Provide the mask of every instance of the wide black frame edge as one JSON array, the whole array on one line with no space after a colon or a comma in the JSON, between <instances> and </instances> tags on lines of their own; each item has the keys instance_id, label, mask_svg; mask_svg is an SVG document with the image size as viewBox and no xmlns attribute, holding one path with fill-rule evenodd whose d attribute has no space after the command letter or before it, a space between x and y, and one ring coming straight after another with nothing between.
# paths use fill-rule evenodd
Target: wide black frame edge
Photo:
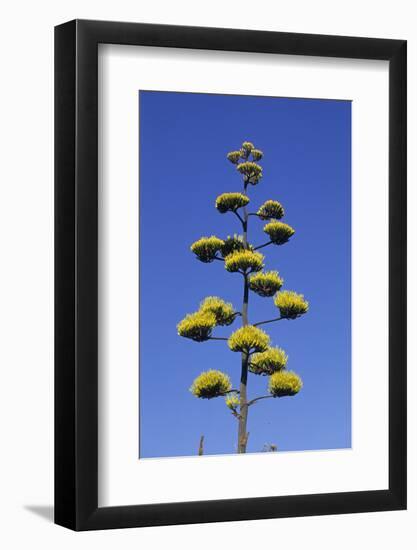
<instances>
[{"instance_id":1,"label":"wide black frame edge","mask_svg":"<svg viewBox=\"0 0 417 550\"><path fill-rule=\"evenodd\" d=\"M76 19L80 34L88 36L97 43L183 48L188 49L200 49L293 55L383 60L388 60L404 40L398 39L377 38L299 33L278 31L196 26L188 26L134 22L127 22L81 19Z\"/></svg>"},{"instance_id":2,"label":"wide black frame edge","mask_svg":"<svg viewBox=\"0 0 417 550\"><path fill-rule=\"evenodd\" d=\"M390 490L304 495L290 496L191 502L98 508L76 528L77 531L148 527L187 524L242 521L328 515L333 515L374 512L395 511L404 510L403 505Z\"/></svg>"},{"instance_id":3,"label":"wide black frame edge","mask_svg":"<svg viewBox=\"0 0 417 550\"><path fill-rule=\"evenodd\" d=\"M55 152L54 181L55 193L54 210L55 240L54 244L55 264L55 328L54 375L55 379L54 394L55 407L54 422L55 439L54 444L55 465L54 482L54 519L55 523L75 530L76 522L76 462L75 458L76 446L75 417L76 389L75 366L75 265L76 258L75 239L75 158L76 132L75 118L76 98L76 21L70 21L54 28L54 65L55 69L54 90L54 127L55 135L54 146Z\"/></svg>"},{"instance_id":4,"label":"wide black frame edge","mask_svg":"<svg viewBox=\"0 0 417 550\"><path fill-rule=\"evenodd\" d=\"M389 408L390 412L389 425L389 486L401 509L407 509L407 205L407 41L403 40L393 53L389 61L389 230L389 309L390 313L389 334Z\"/></svg>"}]
</instances>

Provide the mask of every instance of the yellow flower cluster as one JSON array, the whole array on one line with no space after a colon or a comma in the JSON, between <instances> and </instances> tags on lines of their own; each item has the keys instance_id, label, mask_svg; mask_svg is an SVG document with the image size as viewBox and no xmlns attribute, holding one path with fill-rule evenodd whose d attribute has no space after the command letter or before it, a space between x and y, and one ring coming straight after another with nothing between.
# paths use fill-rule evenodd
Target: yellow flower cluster
<instances>
[{"instance_id":1,"label":"yellow flower cluster","mask_svg":"<svg viewBox=\"0 0 417 550\"><path fill-rule=\"evenodd\" d=\"M246 141L242 143L242 144L240 153L242 158L248 158L254 148L254 144L250 142Z\"/></svg>"},{"instance_id":2,"label":"yellow flower cluster","mask_svg":"<svg viewBox=\"0 0 417 550\"><path fill-rule=\"evenodd\" d=\"M248 353L257 352L263 352L267 350L269 343L269 336L262 330L252 325L247 325L240 328L231 334L228 340L228 344L231 351L238 352L244 352Z\"/></svg>"},{"instance_id":3,"label":"yellow flower cluster","mask_svg":"<svg viewBox=\"0 0 417 550\"><path fill-rule=\"evenodd\" d=\"M268 388L270 393L275 397L293 396L299 392L302 387L302 380L298 375L291 371L281 370L283 371L278 371L271 375Z\"/></svg>"},{"instance_id":4,"label":"yellow flower cluster","mask_svg":"<svg viewBox=\"0 0 417 550\"><path fill-rule=\"evenodd\" d=\"M249 282L249 286L252 291L263 297L272 297L282 286L284 281L279 275L277 271L268 271L266 272L260 272L255 274L250 277Z\"/></svg>"},{"instance_id":5,"label":"yellow flower cluster","mask_svg":"<svg viewBox=\"0 0 417 550\"><path fill-rule=\"evenodd\" d=\"M250 372L260 375L270 375L277 371L284 369L287 363L288 357L282 348L275 347L277 348L268 348L264 353L256 353L252 356L249 367Z\"/></svg>"},{"instance_id":6,"label":"yellow flower cluster","mask_svg":"<svg viewBox=\"0 0 417 550\"><path fill-rule=\"evenodd\" d=\"M189 338L195 341L200 342L208 340L210 337L213 329L216 325L216 315L210 311L197 311L197 312L187 315L183 320L178 323L177 327L178 335L184 337Z\"/></svg>"},{"instance_id":7,"label":"yellow flower cluster","mask_svg":"<svg viewBox=\"0 0 417 550\"><path fill-rule=\"evenodd\" d=\"M279 308L281 317L289 319L294 319L301 315L306 313L309 309L309 305L304 296L293 291L283 291L277 293L274 300L275 305Z\"/></svg>"},{"instance_id":8,"label":"yellow flower cluster","mask_svg":"<svg viewBox=\"0 0 417 550\"><path fill-rule=\"evenodd\" d=\"M204 299L200 306L200 312L209 312L215 315L216 325L226 326L231 324L235 318L235 311L232 304L226 302L220 298L215 296L209 296Z\"/></svg>"},{"instance_id":9,"label":"yellow flower cluster","mask_svg":"<svg viewBox=\"0 0 417 550\"><path fill-rule=\"evenodd\" d=\"M240 208L246 206L249 202L249 198L245 195L241 193L237 192L232 192L228 193L224 193L217 197L215 205L217 209L220 213L225 213L229 211L236 212Z\"/></svg>"},{"instance_id":10,"label":"yellow flower cluster","mask_svg":"<svg viewBox=\"0 0 417 550\"><path fill-rule=\"evenodd\" d=\"M268 200L259 208L257 214L260 218L264 220L271 219L281 219L284 215L284 209L282 205L277 201L272 200Z\"/></svg>"},{"instance_id":11,"label":"yellow flower cluster","mask_svg":"<svg viewBox=\"0 0 417 550\"><path fill-rule=\"evenodd\" d=\"M242 236L236 234L232 237L228 236L224 241L224 243L221 249L221 253L224 258L233 252L239 250L243 250L245 247Z\"/></svg>"},{"instance_id":12,"label":"yellow flower cluster","mask_svg":"<svg viewBox=\"0 0 417 550\"><path fill-rule=\"evenodd\" d=\"M263 153L261 150L257 149L252 149L251 154L254 161L258 161L262 159L263 157Z\"/></svg>"},{"instance_id":13,"label":"yellow flower cluster","mask_svg":"<svg viewBox=\"0 0 417 550\"><path fill-rule=\"evenodd\" d=\"M208 296L201 302L199 310L186 316L177 326L178 334L183 337L189 338L195 341L200 342L207 340L211 337L212 331L215 326L226 326L231 324L236 317L236 313L231 303L226 302L220 298L215 296Z\"/></svg>"},{"instance_id":14,"label":"yellow flower cluster","mask_svg":"<svg viewBox=\"0 0 417 550\"><path fill-rule=\"evenodd\" d=\"M226 256L225 261L225 267L228 272L239 272L243 274L248 274L254 272L261 271L264 266L263 262L264 258L263 254L245 249L243 250L238 250Z\"/></svg>"},{"instance_id":15,"label":"yellow flower cluster","mask_svg":"<svg viewBox=\"0 0 417 550\"><path fill-rule=\"evenodd\" d=\"M227 154L227 157L229 161L236 165L237 170L243 175L245 184L251 183L249 184L255 185L259 182L262 176L262 167L258 164L255 163L263 158L263 152L260 150L255 148L254 144L248 141L244 141L239 151L232 151Z\"/></svg>"},{"instance_id":16,"label":"yellow flower cluster","mask_svg":"<svg viewBox=\"0 0 417 550\"><path fill-rule=\"evenodd\" d=\"M214 236L209 237L203 237L198 240L191 245L191 250L197 257L201 261L205 263L209 263L213 261L215 257L217 252L220 251L224 243L224 241Z\"/></svg>"},{"instance_id":17,"label":"yellow flower cluster","mask_svg":"<svg viewBox=\"0 0 417 550\"><path fill-rule=\"evenodd\" d=\"M244 177L245 182L255 185L259 182L262 177L262 167L258 164L254 162L248 161L238 164L237 164L236 168Z\"/></svg>"},{"instance_id":18,"label":"yellow flower cluster","mask_svg":"<svg viewBox=\"0 0 417 550\"><path fill-rule=\"evenodd\" d=\"M241 157L241 152L240 150L238 151L233 151L228 153L227 155L227 159L234 164L237 164Z\"/></svg>"},{"instance_id":19,"label":"yellow flower cluster","mask_svg":"<svg viewBox=\"0 0 417 550\"><path fill-rule=\"evenodd\" d=\"M244 142L241 147L240 154L243 160L244 159L249 159L250 156L252 156L252 160L257 161L261 160L263 157L263 152L260 150L255 148L254 144L250 142Z\"/></svg>"},{"instance_id":20,"label":"yellow flower cluster","mask_svg":"<svg viewBox=\"0 0 417 550\"><path fill-rule=\"evenodd\" d=\"M233 411L236 411L237 407L239 406L240 402L239 398L234 394L228 394L225 399L226 405L227 407Z\"/></svg>"},{"instance_id":21,"label":"yellow flower cluster","mask_svg":"<svg viewBox=\"0 0 417 550\"><path fill-rule=\"evenodd\" d=\"M291 236L295 233L294 229L288 225L284 223L276 221L273 221L267 224L266 224L263 230L267 234L268 234L271 240L274 244L281 245L287 242Z\"/></svg>"},{"instance_id":22,"label":"yellow flower cluster","mask_svg":"<svg viewBox=\"0 0 417 550\"><path fill-rule=\"evenodd\" d=\"M232 389L230 378L225 374L220 371L214 370L210 370L200 374L194 381L190 389L191 393L198 398L202 398L209 399L223 395Z\"/></svg>"}]
</instances>

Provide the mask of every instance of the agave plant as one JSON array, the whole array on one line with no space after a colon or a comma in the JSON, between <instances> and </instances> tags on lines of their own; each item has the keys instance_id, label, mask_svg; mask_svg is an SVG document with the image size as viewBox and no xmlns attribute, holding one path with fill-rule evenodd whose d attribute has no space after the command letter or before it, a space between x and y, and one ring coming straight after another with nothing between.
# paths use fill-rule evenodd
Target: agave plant
<instances>
[{"instance_id":1,"label":"agave plant","mask_svg":"<svg viewBox=\"0 0 417 550\"><path fill-rule=\"evenodd\" d=\"M198 310L186 316L177 326L178 335L199 342L211 340L224 340L231 351L240 354L240 381L237 389L233 389L230 377L217 369L201 373L194 381L190 390L195 397L209 399L224 396L226 406L238 421L237 438L238 453L246 453L248 438L247 425L249 408L261 399L294 396L302 389L302 380L297 374L286 369L288 357L283 348L271 346L270 336L258 326L284 319L293 320L307 313L309 305L304 296L293 291L281 290L284 281L276 270L264 271L265 257L258 250L269 245L280 246L288 242L295 232L291 226L280 221L284 215L284 207L276 200L267 200L254 212L247 212L250 201L248 194L249 187L259 184L263 175L262 167L259 163L263 157L263 152L248 141L244 141L239 149L229 152L226 157L234 166L242 178L242 191L219 194L214 205L220 214L231 213L237 218L241 232L223 239L213 236L200 238L190 246L192 251L202 263L211 263L217 260L224 262L225 271L242 275L243 298L241 310L237 311L232 304L217 296L208 296L201 302ZM250 291L263 298L271 298L280 314L268 320L249 323L249 299ZM268 222L263 229L270 240L256 247L248 241L250 215ZM249 399L248 394L248 373L259 376L268 377L267 394ZM239 318L242 324L227 337L212 335L217 326L229 326Z\"/></svg>"}]
</instances>

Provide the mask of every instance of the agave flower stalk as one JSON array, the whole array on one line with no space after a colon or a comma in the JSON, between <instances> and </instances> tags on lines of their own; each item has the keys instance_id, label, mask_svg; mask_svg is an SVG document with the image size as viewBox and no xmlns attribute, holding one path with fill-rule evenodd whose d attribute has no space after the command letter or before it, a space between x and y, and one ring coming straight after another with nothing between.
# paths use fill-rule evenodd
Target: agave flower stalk
<instances>
[{"instance_id":1,"label":"agave flower stalk","mask_svg":"<svg viewBox=\"0 0 417 550\"><path fill-rule=\"evenodd\" d=\"M198 310L186 316L177 326L178 334L197 342L220 340L227 342L230 351L240 353L240 372L239 389L233 389L231 379L227 374L213 369L202 373L195 379L190 389L194 396L203 399L210 399L224 396L226 406L238 422L237 453L246 453L249 434L247 429L249 407L264 399L296 395L302 389L302 380L296 373L286 370L288 356L282 348L271 346L269 335L258 326L285 319L293 320L307 313L309 305L302 294L281 289L284 282L277 271L264 271L264 256L255 250L271 245L279 246L288 242L295 232L291 226L278 220L284 216L284 207L277 200L267 200L253 213L248 212L249 199L248 192L249 187L258 185L263 175L262 167L259 163L263 157L263 152L255 147L251 141L244 141L240 148L227 154L227 159L231 162L242 179L242 191L224 193L217 197L214 205L220 214L231 213L235 215L242 231L224 239L214 236L200 238L191 245L192 252L202 263L211 263L217 260L224 262L225 271L242 274L242 302L241 311L236 311L232 304L216 296L208 296L201 302ZM263 298L272 298L279 314L271 319L251 323L249 319L249 303L250 291ZM269 237L269 241L255 248L248 240L248 228L250 215L268 222L263 229ZM267 394L248 399L248 373L268 377ZM241 317L241 326L230 334L228 338L213 336L213 332L217 326L229 326Z\"/></svg>"}]
</instances>

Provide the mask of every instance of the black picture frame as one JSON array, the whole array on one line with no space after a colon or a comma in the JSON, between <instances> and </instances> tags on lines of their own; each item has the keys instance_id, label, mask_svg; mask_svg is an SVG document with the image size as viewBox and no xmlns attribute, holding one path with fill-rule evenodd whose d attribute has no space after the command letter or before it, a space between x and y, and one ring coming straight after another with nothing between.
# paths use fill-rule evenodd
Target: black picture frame
<instances>
[{"instance_id":1,"label":"black picture frame","mask_svg":"<svg viewBox=\"0 0 417 550\"><path fill-rule=\"evenodd\" d=\"M212 28L205 28L97 21L74 20L55 27L55 523L76 530L86 530L316 515L395 510L406 509L406 41ZM98 352L97 347L98 325L98 67L98 45L102 43L330 57L382 60L389 61L389 488L385 490L188 502L110 507L98 507Z\"/></svg>"}]
</instances>

